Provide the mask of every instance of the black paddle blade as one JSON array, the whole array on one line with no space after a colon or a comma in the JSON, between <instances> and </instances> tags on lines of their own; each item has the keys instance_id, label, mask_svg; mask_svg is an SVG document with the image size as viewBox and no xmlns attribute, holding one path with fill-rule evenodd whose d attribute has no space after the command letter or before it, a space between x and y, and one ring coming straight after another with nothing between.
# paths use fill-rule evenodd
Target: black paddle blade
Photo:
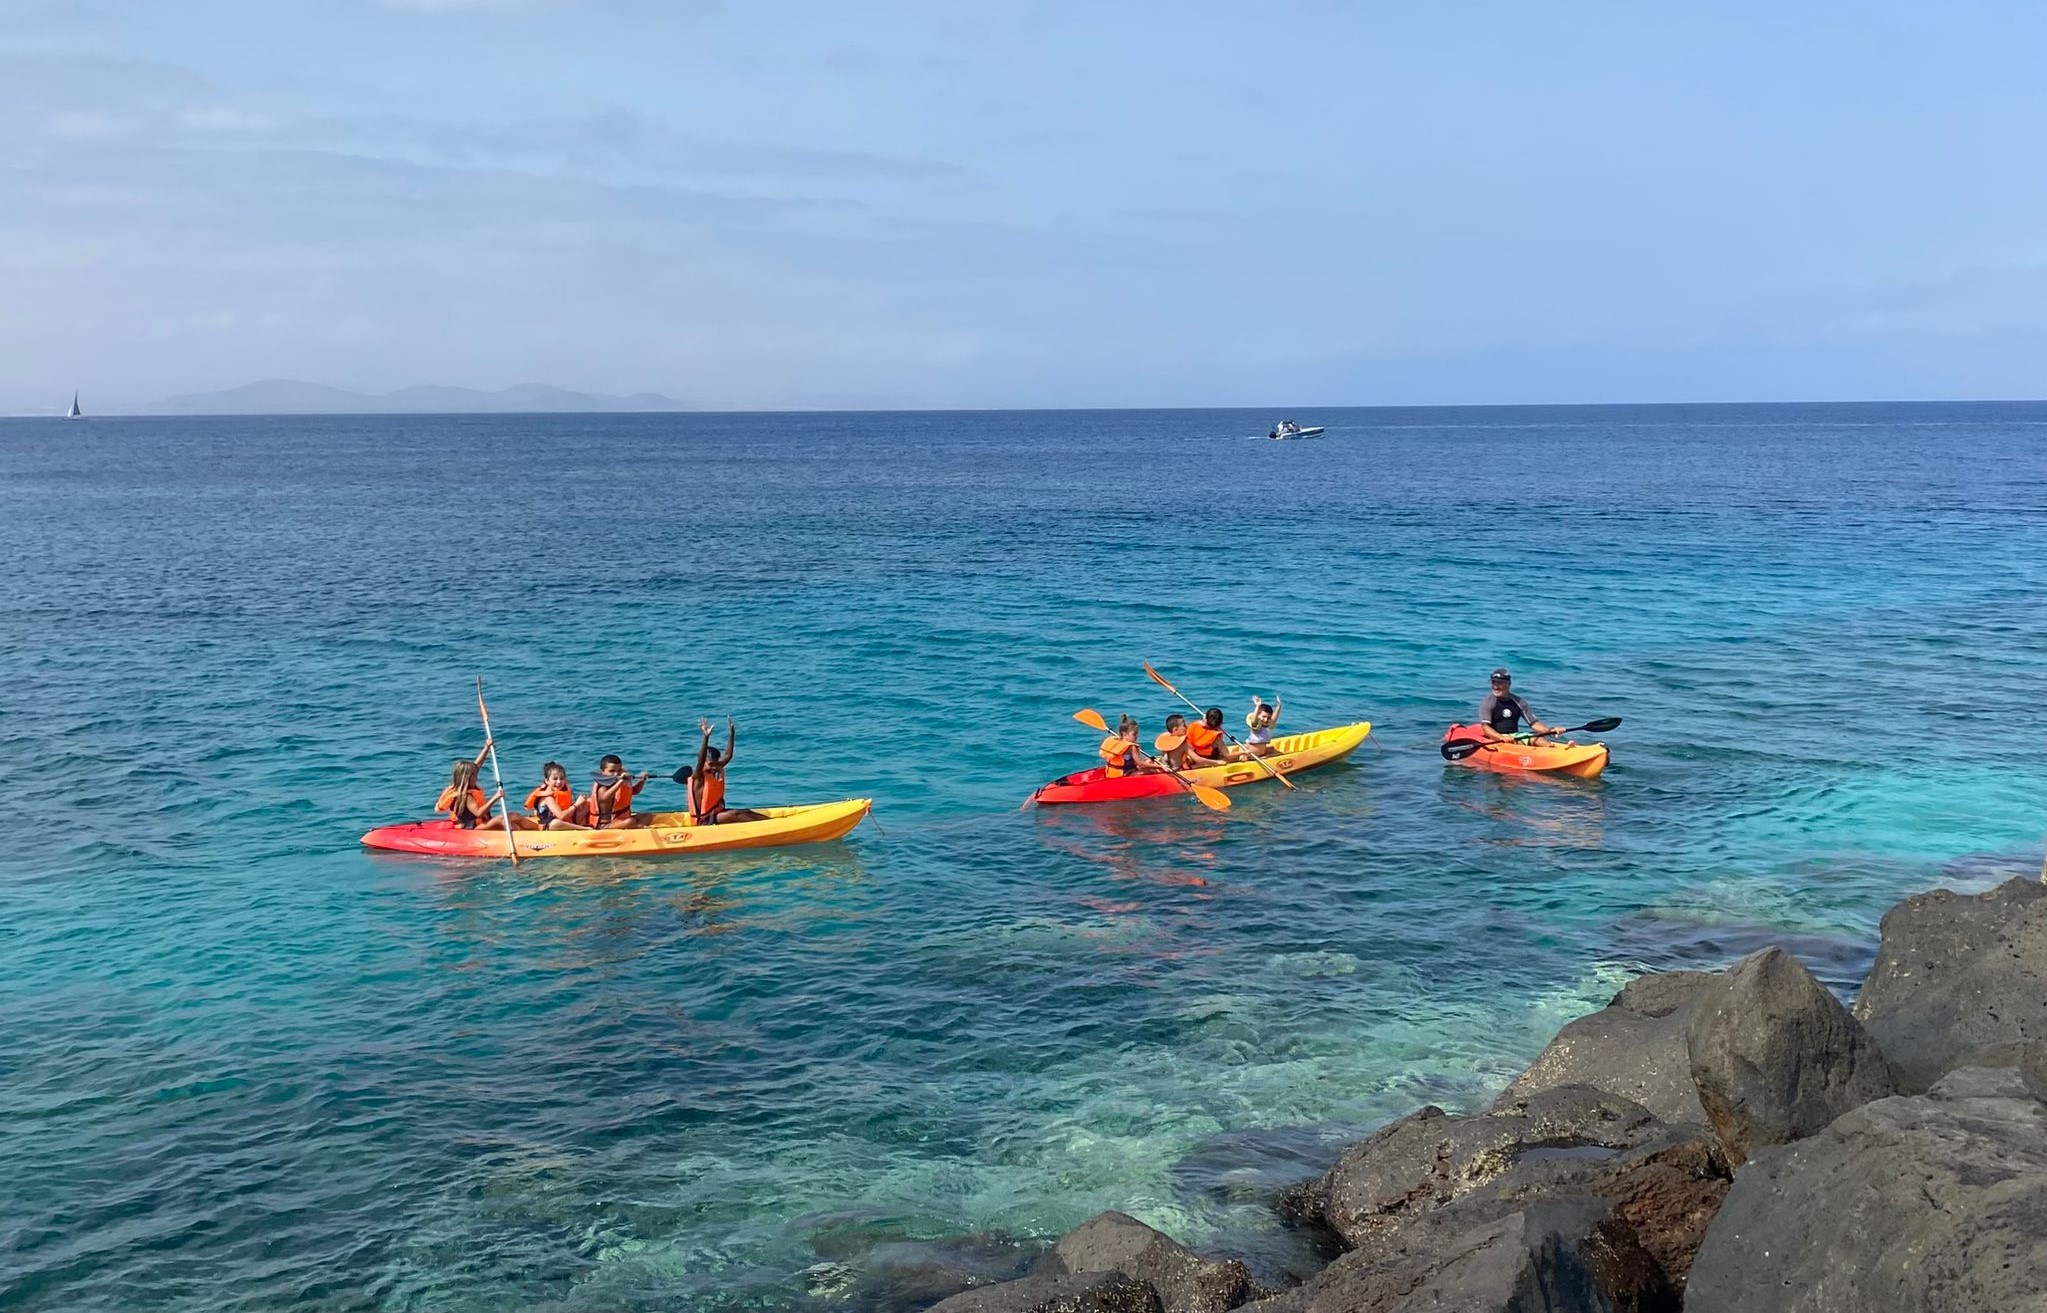
<instances>
[{"instance_id":1,"label":"black paddle blade","mask_svg":"<svg viewBox=\"0 0 2047 1313\"><path fill-rule=\"evenodd\" d=\"M684 767L677 769L673 775L669 777L675 784L688 784L692 768Z\"/></svg>"},{"instance_id":2,"label":"black paddle blade","mask_svg":"<svg viewBox=\"0 0 2047 1313\"><path fill-rule=\"evenodd\" d=\"M1618 727L1623 722L1621 717L1615 716L1595 720L1580 727L1583 731L1593 733L1606 733Z\"/></svg>"},{"instance_id":3,"label":"black paddle blade","mask_svg":"<svg viewBox=\"0 0 2047 1313\"><path fill-rule=\"evenodd\" d=\"M1484 746L1484 741L1476 739L1450 739L1443 742L1439 749L1443 758L1448 761L1458 761L1472 756Z\"/></svg>"}]
</instances>

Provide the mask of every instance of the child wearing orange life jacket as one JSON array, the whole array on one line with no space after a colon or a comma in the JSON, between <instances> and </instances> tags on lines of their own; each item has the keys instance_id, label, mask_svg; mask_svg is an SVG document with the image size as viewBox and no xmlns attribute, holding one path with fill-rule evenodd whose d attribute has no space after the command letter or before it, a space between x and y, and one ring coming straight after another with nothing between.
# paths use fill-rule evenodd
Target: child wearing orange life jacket
<instances>
[{"instance_id":1,"label":"child wearing orange life jacket","mask_svg":"<svg viewBox=\"0 0 2047 1313\"><path fill-rule=\"evenodd\" d=\"M502 799L502 790L487 796L478 782L478 770L481 762L490 750L491 744L488 740L475 760L457 760L452 766L450 783L441 793L434 807L436 814L446 814L452 823L464 829L476 829L478 825L492 821L491 808Z\"/></svg>"},{"instance_id":2,"label":"child wearing orange life jacket","mask_svg":"<svg viewBox=\"0 0 2047 1313\"><path fill-rule=\"evenodd\" d=\"M1220 708L1212 707L1207 709L1200 724L1187 727L1186 736L1189 755L1195 765L1213 765L1226 760L1227 751L1223 726L1224 714Z\"/></svg>"},{"instance_id":3,"label":"child wearing orange life jacket","mask_svg":"<svg viewBox=\"0 0 2047 1313\"><path fill-rule=\"evenodd\" d=\"M1140 729L1137 721L1127 715L1120 716L1117 730L1100 744L1098 752L1103 759L1105 776L1111 778L1158 770L1158 765L1138 749Z\"/></svg>"},{"instance_id":4,"label":"child wearing orange life jacket","mask_svg":"<svg viewBox=\"0 0 2047 1313\"><path fill-rule=\"evenodd\" d=\"M533 823L542 829L589 829L576 821L587 809L575 795L565 767L555 762L547 762L543 769L543 782L526 797L523 808L532 815Z\"/></svg>"},{"instance_id":5,"label":"child wearing orange life jacket","mask_svg":"<svg viewBox=\"0 0 2047 1313\"><path fill-rule=\"evenodd\" d=\"M593 783L586 805L589 828L603 829L638 828L651 823L651 817L633 814L631 801L647 785L651 772L642 772L636 778L627 774L621 758L614 754L608 754L600 760L599 773Z\"/></svg>"},{"instance_id":6,"label":"child wearing orange life jacket","mask_svg":"<svg viewBox=\"0 0 2047 1313\"><path fill-rule=\"evenodd\" d=\"M722 756L711 744L712 727L708 719L700 719L699 726L702 737L694 768L687 779L693 825L729 824L766 820L766 816L760 812L726 806L726 771L736 750L736 724L728 716L728 741Z\"/></svg>"}]
</instances>

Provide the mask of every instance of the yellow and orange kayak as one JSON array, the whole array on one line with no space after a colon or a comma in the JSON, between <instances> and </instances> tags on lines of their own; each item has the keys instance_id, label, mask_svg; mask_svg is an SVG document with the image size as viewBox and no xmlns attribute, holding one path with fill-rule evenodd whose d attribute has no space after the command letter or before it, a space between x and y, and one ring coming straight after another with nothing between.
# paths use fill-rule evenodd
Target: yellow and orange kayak
<instances>
[{"instance_id":1,"label":"yellow and orange kayak","mask_svg":"<svg viewBox=\"0 0 2047 1313\"><path fill-rule=\"evenodd\" d=\"M369 847L391 851L448 856L503 859L510 856L510 844L516 841L518 857L660 856L806 844L842 838L859 825L872 808L868 798L805 806L760 808L766 820L691 826L687 812L655 813L646 827L599 830L515 830L509 837L502 828L461 829L444 819L407 822L380 827L365 834L360 842Z\"/></svg>"},{"instance_id":2,"label":"yellow and orange kayak","mask_svg":"<svg viewBox=\"0 0 2047 1313\"><path fill-rule=\"evenodd\" d=\"M1605 768L1609 759L1609 748L1603 743L1507 740L1480 744L1478 750L1457 760L1454 764L1507 773L1556 774L1587 779L1596 778ZM1479 726L1453 725L1444 736L1444 742L1481 739Z\"/></svg>"}]
</instances>

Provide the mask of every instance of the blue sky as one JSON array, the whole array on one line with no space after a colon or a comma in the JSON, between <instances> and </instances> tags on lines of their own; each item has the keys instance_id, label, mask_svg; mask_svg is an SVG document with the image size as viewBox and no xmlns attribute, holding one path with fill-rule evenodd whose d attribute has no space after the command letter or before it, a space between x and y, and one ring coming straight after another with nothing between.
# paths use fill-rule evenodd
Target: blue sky
<instances>
[{"instance_id":1,"label":"blue sky","mask_svg":"<svg viewBox=\"0 0 2047 1313\"><path fill-rule=\"evenodd\" d=\"M742 0L0 0L0 410L43 408L78 388L113 405L281 375L376 391L424 381L492 388L533 380L608 392L659 391L708 407L1226 405L2047 396L2046 7L2013 3L1768 5L1239 3L790 3Z\"/></svg>"}]
</instances>

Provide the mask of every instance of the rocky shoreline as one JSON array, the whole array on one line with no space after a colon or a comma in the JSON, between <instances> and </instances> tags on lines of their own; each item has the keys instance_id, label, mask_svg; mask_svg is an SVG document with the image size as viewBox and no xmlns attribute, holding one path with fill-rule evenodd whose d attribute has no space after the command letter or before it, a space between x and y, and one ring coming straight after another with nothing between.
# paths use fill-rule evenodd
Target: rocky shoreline
<instances>
[{"instance_id":1,"label":"rocky shoreline","mask_svg":"<svg viewBox=\"0 0 2047 1313\"><path fill-rule=\"evenodd\" d=\"M1344 1148L1332 1166L1271 1200L1283 1221L1325 1241L1332 1260L1290 1290L1262 1290L1240 1260L1199 1255L1123 1213L1104 1213L1066 1235L1017 1279L972 1286L932 1305L936 1313L1724 1313L2047 1313L2047 883L2017 878L1979 895L1934 891L1902 901L1883 918L1879 954L1850 1011L1783 948L1765 947L1721 972L1674 971L1635 978L1604 1009L1571 1022L1485 1112L1458 1116L1427 1106Z\"/></svg>"}]
</instances>

